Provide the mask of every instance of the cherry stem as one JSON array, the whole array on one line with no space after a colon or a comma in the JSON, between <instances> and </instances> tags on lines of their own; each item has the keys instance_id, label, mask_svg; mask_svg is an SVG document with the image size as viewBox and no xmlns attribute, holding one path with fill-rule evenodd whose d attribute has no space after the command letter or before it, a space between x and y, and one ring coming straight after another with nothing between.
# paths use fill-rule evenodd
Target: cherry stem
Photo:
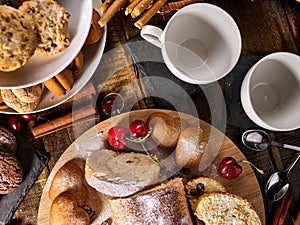
<instances>
[{"instance_id":1,"label":"cherry stem","mask_svg":"<svg viewBox=\"0 0 300 225\"><path fill-rule=\"evenodd\" d=\"M126 140L136 143L140 143L143 142L151 135L151 131L149 130L146 136L142 138L134 139L127 137L126 136Z\"/></svg>"},{"instance_id":2,"label":"cherry stem","mask_svg":"<svg viewBox=\"0 0 300 225\"><path fill-rule=\"evenodd\" d=\"M138 143L140 143L143 149L146 153L152 160L155 163L159 163L159 161L154 158L152 154L151 155L145 146L143 142L151 135L151 131L149 130L146 136L142 138L136 139L132 139L128 137L124 138L127 140L131 142Z\"/></svg>"},{"instance_id":3,"label":"cherry stem","mask_svg":"<svg viewBox=\"0 0 300 225\"><path fill-rule=\"evenodd\" d=\"M260 174L264 174L264 171L258 168L257 166L250 162L246 160L240 160L240 162L243 162L248 164L255 168Z\"/></svg>"},{"instance_id":4,"label":"cherry stem","mask_svg":"<svg viewBox=\"0 0 300 225\"><path fill-rule=\"evenodd\" d=\"M152 160L154 163L159 163L159 161L154 158L152 154L150 154L148 150L146 148L143 142L140 143L143 149L146 153Z\"/></svg>"}]
</instances>

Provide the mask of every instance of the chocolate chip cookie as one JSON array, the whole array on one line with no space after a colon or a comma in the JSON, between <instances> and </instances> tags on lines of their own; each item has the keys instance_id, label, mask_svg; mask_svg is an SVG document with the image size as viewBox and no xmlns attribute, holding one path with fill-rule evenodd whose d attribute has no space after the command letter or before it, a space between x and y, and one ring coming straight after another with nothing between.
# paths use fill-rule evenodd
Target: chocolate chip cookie
<instances>
[{"instance_id":1,"label":"chocolate chip cookie","mask_svg":"<svg viewBox=\"0 0 300 225\"><path fill-rule=\"evenodd\" d=\"M0 62L0 70L6 72L13 71L21 67L26 64L30 57L34 54L36 47L37 42L35 33L31 26L29 21L22 15L20 11L9 6L4 5L0 5Z\"/></svg>"},{"instance_id":2,"label":"chocolate chip cookie","mask_svg":"<svg viewBox=\"0 0 300 225\"><path fill-rule=\"evenodd\" d=\"M16 138L12 132L8 129L5 127L0 125L0 151L4 151L9 152L14 154L16 152L17 146L17 142Z\"/></svg>"},{"instance_id":3,"label":"chocolate chip cookie","mask_svg":"<svg viewBox=\"0 0 300 225\"><path fill-rule=\"evenodd\" d=\"M21 183L23 179L23 171L22 166L20 162L14 154L8 152L0 151L0 194L7 194L11 192L17 188Z\"/></svg>"},{"instance_id":4,"label":"chocolate chip cookie","mask_svg":"<svg viewBox=\"0 0 300 225\"><path fill-rule=\"evenodd\" d=\"M55 55L62 52L69 46L70 42L70 37L68 25L69 19L69 14L64 7L60 6L56 1L48 0L40 1L30 0L24 2L19 8L20 12L28 19L31 21L32 25L36 30L38 40L38 44L36 50L40 54L44 56L50 56Z\"/></svg>"}]
</instances>

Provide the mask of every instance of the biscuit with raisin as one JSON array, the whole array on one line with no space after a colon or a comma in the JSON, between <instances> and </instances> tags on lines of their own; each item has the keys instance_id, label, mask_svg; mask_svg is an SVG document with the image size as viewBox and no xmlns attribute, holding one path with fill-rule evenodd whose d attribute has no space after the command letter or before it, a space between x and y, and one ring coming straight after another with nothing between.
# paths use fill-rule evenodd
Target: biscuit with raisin
<instances>
[{"instance_id":1,"label":"biscuit with raisin","mask_svg":"<svg viewBox=\"0 0 300 225\"><path fill-rule=\"evenodd\" d=\"M44 56L52 56L62 52L69 46L70 42L70 37L68 25L69 19L69 14L64 7L61 6L55 1L50 0L40 1L29 0L24 2L19 8L20 12L28 19L31 21L32 25L35 29L38 40L38 44L36 50L40 54Z\"/></svg>"},{"instance_id":2,"label":"biscuit with raisin","mask_svg":"<svg viewBox=\"0 0 300 225\"><path fill-rule=\"evenodd\" d=\"M0 70L5 72L9 72L14 71L19 68L25 65L28 61L35 51L37 42L35 33L31 26L29 21L18 10L6 5L0 5L0 31L1 29L0 38Z\"/></svg>"}]
</instances>

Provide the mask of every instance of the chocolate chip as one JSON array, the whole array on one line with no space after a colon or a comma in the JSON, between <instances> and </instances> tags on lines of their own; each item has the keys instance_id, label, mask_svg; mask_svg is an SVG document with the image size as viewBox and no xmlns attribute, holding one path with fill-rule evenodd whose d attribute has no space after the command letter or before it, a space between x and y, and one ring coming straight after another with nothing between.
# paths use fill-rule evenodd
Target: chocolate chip
<instances>
[{"instance_id":1,"label":"chocolate chip","mask_svg":"<svg viewBox=\"0 0 300 225\"><path fill-rule=\"evenodd\" d=\"M190 191L190 195L193 196L198 196L199 194L198 190L196 189L191 189Z\"/></svg>"},{"instance_id":2,"label":"chocolate chip","mask_svg":"<svg viewBox=\"0 0 300 225\"><path fill-rule=\"evenodd\" d=\"M188 168L183 167L182 169L182 173L185 175L189 175L190 173L190 169Z\"/></svg>"},{"instance_id":3,"label":"chocolate chip","mask_svg":"<svg viewBox=\"0 0 300 225\"><path fill-rule=\"evenodd\" d=\"M199 183L196 185L196 189L200 192L203 193L205 188L204 184L203 183Z\"/></svg>"}]
</instances>

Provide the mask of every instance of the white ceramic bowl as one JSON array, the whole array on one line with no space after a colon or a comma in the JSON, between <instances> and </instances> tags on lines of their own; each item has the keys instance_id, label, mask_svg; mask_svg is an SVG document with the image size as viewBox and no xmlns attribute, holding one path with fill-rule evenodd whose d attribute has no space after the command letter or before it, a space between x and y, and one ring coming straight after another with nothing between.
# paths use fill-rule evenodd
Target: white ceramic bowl
<instances>
[{"instance_id":1,"label":"white ceramic bowl","mask_svg":"<svg viewBox=\"0 0 300 225\"><path fill-rule=\"evenodd\" d=\"M300 64L300 56L286 52L277 52L266 56L260 60L250 68L243 81L241 89L241 99L242 105L246 113L251 120L258 125L266 129L276 131L288 131L300 128Z\"/></svg>"},{"instance_id":2,"label":"white ceramic bowl","mask_svg":"<svg viewBox=\"0 0 300 225\"><path fill-rule=\"evenodd\" d=\"M65 7L70 14L69 23L69 29L71 38L69 47L63 52L57 55L49 57L45 57L38 54L34 54L24 66L17 70L12 72L4 72L0 71L0 88L2 89L21 88L35 85L49 79L64 69L75 57L78 53L82 47L88 34L90 27L92 15L93 5L93 0L58 0L58 2L61 6Z\"/></svg>"}]
</instances>

